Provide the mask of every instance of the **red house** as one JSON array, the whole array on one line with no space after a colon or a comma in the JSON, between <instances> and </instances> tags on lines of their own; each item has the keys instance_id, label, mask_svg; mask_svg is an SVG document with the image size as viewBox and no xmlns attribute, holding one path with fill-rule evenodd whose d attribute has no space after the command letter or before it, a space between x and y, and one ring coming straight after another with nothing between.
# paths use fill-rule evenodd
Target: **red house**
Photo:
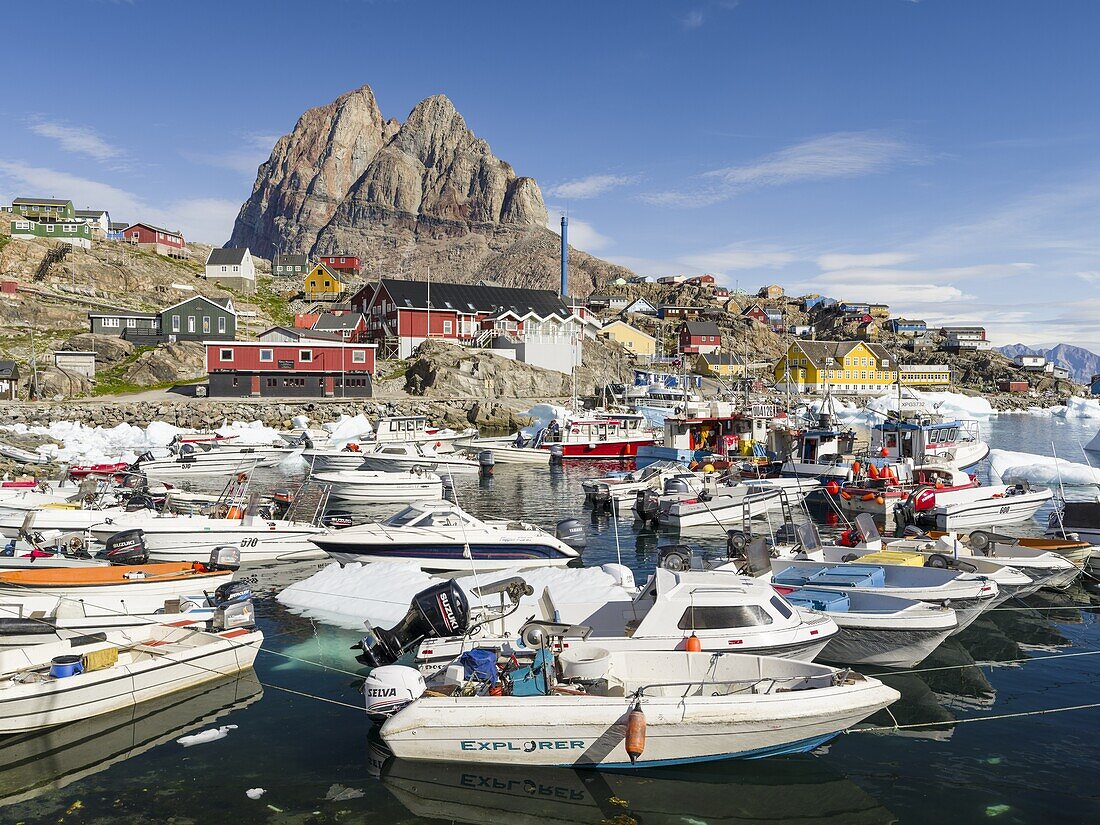
<instances>
[{"instance_id":1,"label":"red house","mask_svg":"<svg viewBox=\"0 0 1100 825\"><path fill-rule=\"evenodd\" d=\"M721 332L715 323L710 321L686 321L681 324L679 331L679 352L683 354L709 354L721 350Z\"/></svg>"},{"instance_id":2,"label":"red house","mask_svg":"<svg viewBox=\"0 0 1100 825\"><path fill-rule=\"evenodd\" d=\"M140 248L152 251L156 254L172 257L183 257L187 255L186 245L182 233L142 223L137 223L127 227L123 233L123 240Z\"/></svg>"},{"instance_id":3,"label":"red house","mask_svg":"<svg viewBox=\"0 0 1100 825\"><path fill-rule=\"evenodd\" d=\"M339 255L333 255L329 256L320 256L319 261L329 268L343 274L358 275L360 268L360 258L357 256Z\"/></svg>"},{"instance_id":4,"label":"red house","mask_svg":"<svg viewBox=\"0 0 1100 825\"><path fill-rule=\"evenodd\" d=\"M707 274L696 276L687 279L686 283L694 285L712 285L716 282L714 276Z\"/></svg>"},{"instance_id":5,"label":"red house","mask_svg":"<svg viewBox=\"0 0 1100 825\"><path fill-rule=\"evenodd\" d=\"M212 397L312 397L317 398L370 397L372 393L372 375L375 369L375 344L352 343L326 338L303 338L297 341L206 342L206 361L209 379L208 393Z\"/></svg>"},{"instance_id":6,"label":"red house","mask_svg":"<svg viewBox=\"0 0 1100 825\"><path fill-rule=\"evenodd\" d=\"M743 316L757 321L765 325L769 324L769 317L766 311L758 304L753 304L742 312Z\"/></svg>"}]
</instances>

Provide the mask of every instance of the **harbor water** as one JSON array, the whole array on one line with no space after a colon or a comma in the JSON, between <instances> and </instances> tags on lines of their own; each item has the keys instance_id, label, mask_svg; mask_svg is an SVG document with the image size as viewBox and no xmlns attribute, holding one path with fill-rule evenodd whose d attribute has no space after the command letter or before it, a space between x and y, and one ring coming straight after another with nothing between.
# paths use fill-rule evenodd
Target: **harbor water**
<instances>
[{"instance_id":1,"label":"harbor water","mask_svg":"<svg viewBox=\"0 0 1100 825\"><path fill-rule=\"evenodd\" d=\"M1100 726L1100 591L1088 579L1061 593L1042 593L989 611L915 669L882 676L903 695L897 704L867 721L872 730L853 731L812 754L750 762L715 763L631 774L388 762L371 737L360 691L364 671L348 649L362 634L314 616L296 615L274 599L278 590L326 566L322 561L243 569L254 585L259 624L266 637L254 673L68 727L0 740L0 822L349 823L706 823L1035 823L1100 821L1100 749L1095 732ZM640 578L654 569L657 546L679 540L673 535L637 529L625 512L618 521L584 510L580 480L611 468L607 465L573 464L551 471L498 465L492 479L456 478L457 503L478 515L519 517L549 528L562 518L581 517L589 536L583 559L589 566L622 560ZM1095 435L1097 421L1006 414L982 423L983 435L995 448L1050 455L1053 446L1070 461L1085 462L1081 446ZM702 552L722 553L725 535L715 528L679 538ZM1046 509L1018 533L1039 534L1046 521ZM275 488L288 480L271 470L261 481ZM185 746L180 738L214 729L203 741Z\"/></svg>"}]
</instances>

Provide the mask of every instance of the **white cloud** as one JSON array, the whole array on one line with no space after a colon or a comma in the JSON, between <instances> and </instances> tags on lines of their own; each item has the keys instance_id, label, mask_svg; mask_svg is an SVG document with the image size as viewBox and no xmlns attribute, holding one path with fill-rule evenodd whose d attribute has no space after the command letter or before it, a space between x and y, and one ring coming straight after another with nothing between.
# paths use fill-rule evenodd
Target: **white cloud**
<instances>
[{"instance_id":1,"label":"white cloud","mask_svg":"<svg viewBox=\"0 0 1100 825\"><path fill-rule=\"evenodd\" d=\"M555 197L571 199L584 199L596 197L603 194L611 189L634 183L638 180L637 176L602 174L597 174L565 182L551 187L547 190L549 194Z\"/></svg>"},{"instance_id":2,"label":"white cloud","mask_svg":"<svg viewBox=\"0 0 1100 825\"><path fill-rule=\"evenodd\" d=\"M71 199L77 208L101 208L110 211L114 220L136 221L141 220L172 229L181 229L190 240L220 245L231 235L232 224L241 204L236 202L217 198L186 198L159 204L148 203L138 195L108 184L48 168L32 166L18 162L0 161L0 190L13 197L17 191L41 196Z\"/></svg>"},{"instance_id":3,"label":"white cloud","mask_svg":"<svg viewBox=\"0 0 1100 825\"><path fill-rule=\"evenodd\" d=\"M593 253L608 246L612 243L612 239L598 232L590 223L570 216L568 223L568 241L570 246L586 252ZM547 221L547 227L556 234L560 234L560 216L551 214Z\"/></svg>"},{"instance_id":4,"label":"white cloud","mask_svg":"<svg viewBox=\"0 0 1100 825\"><path fill-rule=\"evenodd\" d=\"M692 10L681 19L681 25L686 30L692 30L700 28L703 24L704 20L704 16L702 10Z\"/></svg>"},{"instance_id":5,"label":"white cloud","mask_svg":"<svg viewBox=\"0 0 1100 825\"><path fill-rule=\"evenodd\" d=\"M85 155L101 162L120 159L124 154L121 149L109 143L96 132L90 128L72 125L63 121L54 121L43 118L36 118L31 122L30 129L37 135L57 141L61 148L69 152Z\"/></svg>"},{"instance_id":6,"label":"white cloud","mask_svg":"<svg viewBox=\"0 0 1100 825\"><path fill-rule=\"evenodd\" d=\"M841 253L828 253L817 257L817 264L824 270L833 270L868 267L894 266L907 263L915 258L912 254L897 252L886 252L882 253L851 254Z\"/></svg>"},{"instance_id":7,"label":"white cloud","mask_svg":"<svg viewBox=\"0 0 1100 825\"><path fill-rule=\"evenodd\" d=\"M880 172L901 163L911 163L919 160L919 153L911 144L880 131L864 131L827 134L787 147L748 164L729 166L709 171L700 176L705 183L693 190L659 192L644 194L643 199L656 205L677 206L706 206L728 199L748 190L796 183L848 178Z\"/></svg>"},{"instance_id":8,"label":"white cloud","mask_svg":"<svg viewBox=\"0 0 1100 825\"><path fill-rule=\"evenodd\" d=\"M721 274L728 271L751 269L778 269L794 261L796 256L789 252L769 249L752 249L737 244L725 248L707 252L688 254L681 260L691 268L699 268Z\"/></svg>"}]
</instances>

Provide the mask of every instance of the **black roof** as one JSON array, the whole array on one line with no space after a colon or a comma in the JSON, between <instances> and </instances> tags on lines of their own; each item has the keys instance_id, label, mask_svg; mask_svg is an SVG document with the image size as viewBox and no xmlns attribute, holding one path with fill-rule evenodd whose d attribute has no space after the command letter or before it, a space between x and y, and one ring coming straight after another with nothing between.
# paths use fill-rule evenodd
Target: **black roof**
<instances>
[{"instance_id":1,"label":"black roof","mask_svg":"<svg viewBox=\"0 0 1100 825\"><path fill-rule=\"evenodd\" d=\"M39 204L61 206L71 204L71 201L66 199L36 198L17 197L13 200L12 204L19 204L32 205Z\"/></svg>"},{"instance_id":2,"label":"black roof","mask_svg":"<svg viewBox=\"0 0 1100 825\"><path fill-rule=\"evenodd\" d=\"M88 313L88 317L96 317L100 316L125 318L129 317L136 318L157 318L159 313L154 313L120 308L106 307Z\"/></svg>"},{"instance_id":3,"label":"black roof","mask_svg":"<svg viewBox=\"0 0 1100 825\"><path fill-rule=\"evenodd\" d=\"M344 341L343 337L337 334L300 328L292 328L281 326L274 326L260 333L261 336L274 331L280 332L299 341L303 339L310 339L334 341Z\"/></svg>"},{"instance_id":4,"label":"black roof","mask_svg":"<svg viewBox=\"0 0 1100 825\"><path fill-rule=\"evenodd\" d=\"M321 314L312 327L313 331L322 330L337 330L354 329L360 322L363 318L361 313L354 312L338 315L326 312Z\"/></svg>"},{"instance_id":5,"label":"black roof","mask_svg":"<svg viewBox=\"0 0 1100 825\"><path fill-rule=\"evenodd\" d=\"M248 248L215 248L211 250L205 265L240 265L243 261Z\"/></svg>"},{"instance_id":6,"label":"black roof","mask_svg":"<svg viewBox=\"0 0 1100 825\"><path fill-rule=\"evenodd\" d=\"M17 376L18 372L17 363L11 360L0 361L0 378L7 379L11 379Z\"/></svg>"},{"instance_id":7,"label":"black roof","mask_svg":"<svg viewBox=\"0 0 1100 825\"><path fill-rule=\"evenodd\" d=\"M308 266L308 256L304 254L276 254L272 261L272 266L276 266L280 265L287 266Z\"/></svg>"},{"instance_id":8,"label":"black roof","mask_svg":"<svg viewBox=\"0 0 1100 825\"><path fill-rule=\"evenodd\" d=\"M541 318L556 314L566 317L571 314L556 291L534 289L433 282L430 287L431 309L449 309L464 313L485 312L492 313L510 311L522 316L532 311ZM382 278L380 284L387 291L397 308L409 308L428 309L428 283L420 281L410 281Z\"/></svg>"},{"instance_id":9,"label":"black roof","mask_svg":"<svg viewBox=\"0 0 1100 825\"><path fill-rule=\"evenodd\" d=\"M685 321L684 324L690 336L720 336L720 331L717 325L711 321Z\"/></svg>"}]
</instances>

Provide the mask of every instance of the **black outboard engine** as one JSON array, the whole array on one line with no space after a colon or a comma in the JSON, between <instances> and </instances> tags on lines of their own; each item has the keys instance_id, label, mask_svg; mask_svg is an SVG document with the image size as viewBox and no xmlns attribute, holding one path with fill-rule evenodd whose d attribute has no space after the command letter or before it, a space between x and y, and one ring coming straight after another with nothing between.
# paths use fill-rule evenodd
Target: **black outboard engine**
<instances>
[{"instance_id":1,"label":"black outboard engine","mask_svg":"<svg viewBox=\"0 0 1100 825\"><path fill-rule=\"evenodd\" d=\"M251 599L251 588L246 582L234 581L219 586L215 591L212 601L214 609L212 620L213 630L217 632L242 627L252 627L255 623L255 614Z\"/></svg>"},{"instance_id":2,"label":"black outboard engine","mask_svg":"<svg viewBox=\"0 0 1100 825\"><path fill-rule=\"evenodd\" d=\"M727 539L726 543L727 553L727 558L731 560L744 558L745 550L748 543L749 539L743 532L731 529L727 531Z\"/></svg>"},{"instance_id":3,"label":"black outboard engine","mask_svg":"<svg viewBox=\"0 0 1100 825\"><path fill-rule=\"evenodd\" d=\"M612 499L610 489L607 485L601 483L593 492L590 497L594 511L602 511L611 509L611 501Z\"/></svg>"},{"instance_id":4,"label":"black outboard engine","mask_svg":"<svg viewBox=\"0 0 1100 825\"><path fill-rule=\"evenodd\" d=\"M665 494L687 494L691 492L690 488L684 479L677 477L673 477L665 480L663 489Z\"/></svg>"},{"instance_id":5,"label":"black outboard engine","mask_svg":"<svg viewBox=\"0 0 1100 825\"><path fill-rule=\"evenodd\" d=\"M144 532L138 528L115 533L104 541L104 550L99 553L98 557L108 560L112 565L139 565L148 563L149 556L145 541Z\"/></svg>"},{"instance_id":6,"label":"black outboard engine","mask_svg":"<svg viewBox=\"0 0 1100 825\"><path fill-rule=\"evenodd\" d=\"M656 521L659 511L659 495L656 491L649 489L637 491L636 496L635 503L633 508L638 519L644 523L650 523Z\"/></svg>"},{"instance_id":7,"label":"black outboard engine","mask_svg":"<svg viewBox=\"0 0 1100 825\"><path fill-rule=\"evenodd\" d=\"M693 556L691 548L682 544L664 546L658 550L657 567L676 572L687 570L691 568Z\"/></svg>"},{"instance_id":8,"label":"black outboard engine","mask_svg":"<svg viewBox=\"0 0 1100 825\"><path fill-rule=\"evenodd\" d=\"M575 550L582 550L586 545L586 534L584 528L578 519L565 519L557 523L555 530L555 536L561 541Z\"/></svg>"},{"instance_id":9,"label":"black outboard engine","mask_svg":"<svg viewBox=\"0 0 1100 825\"><path fill-rule=\"evenodd\" d=\"M218 570L235 571L239 569L241 562L241 556L239 547L228 545L216 546L212 551L207 566L210 570Z\"/></svg>"},{"instance_id":10,"label":"black outboard engine","mask_svg":"<svg viewBox=\"0 0 1100 825\"><path fill-rule=\"evenodd\" d=\"M350 511L338 510L325 512L321 520L322 525L334 529L340 529L352 526L353 522L353 517Z\"/></svg>"},{"instance_id":11,"label":"black outboard engine","mask_svg":"<svg viewBox=\"0 0 1100 825\"><path fill-rule=\"evenodd\" d=\"M426 638L455 636L466 632L469 619L469 606L465 592L453 581L448 580L416 594L405 617L396 625L388 630L371 626L367 635L351 649L358 649L362 651L355 659L368 667L379 667L391 664Z\"/></svg>"}]
</instances>

